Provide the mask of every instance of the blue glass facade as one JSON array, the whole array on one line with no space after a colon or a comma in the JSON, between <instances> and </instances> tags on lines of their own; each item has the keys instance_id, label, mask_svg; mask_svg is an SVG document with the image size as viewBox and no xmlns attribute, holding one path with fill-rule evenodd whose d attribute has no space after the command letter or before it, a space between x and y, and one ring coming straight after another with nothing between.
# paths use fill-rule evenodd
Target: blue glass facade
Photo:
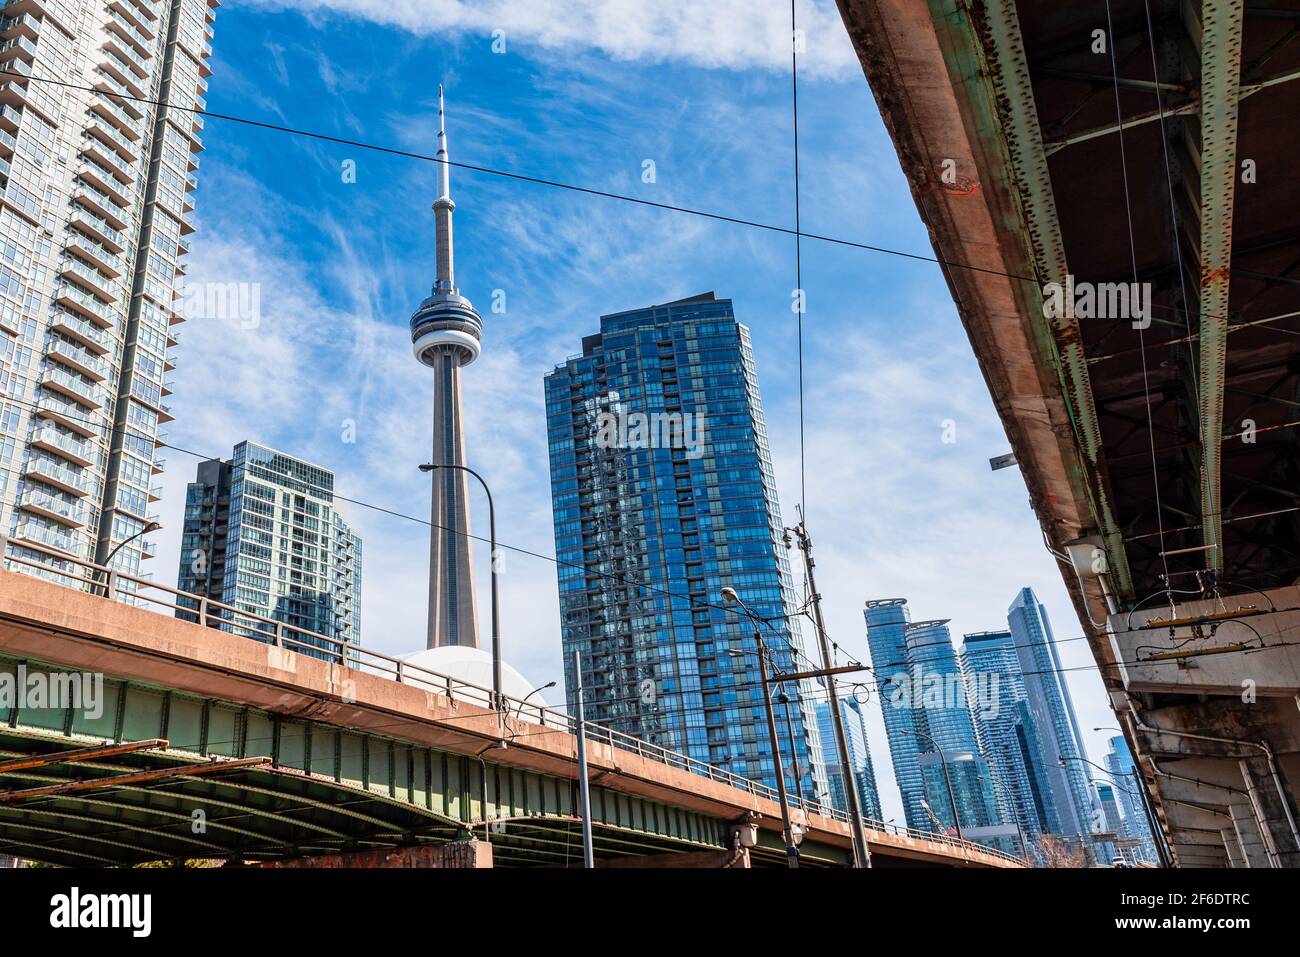
<instances>
[{"instance_id":1,"label":"blue glass facade","mask_svg":"<svg viewBox=\"0 0 1300 957\"><path fill-rule=\"evenodd\" d=\"M1132 855L1141 860L1155 862L1157 858L1152 836L1141 798L1137 791L1139 785L1134 776L1134 760L1125 738L1121 735L1109 738L1110 749L1105 757L1105 764L1115 782L1117 800L1124 816L1122 836L1142 841L1141 845L1133 848Z\"/></svg>"},{"instance_id":2,"label":"blue glass facade","mask_svg":"<svg viewBox=\"0 0 1300 957\"><path fill-rule=\"evenodd\" d=\"M885 726L893 769L901 797L907 826L920 830L933 830L933 823L925 808L926 794L920 768L920 739L913 735L917 728L910 702L910 681L905 630L910 622L910 613L904 598L867 601L864 611L869 649Z\"/></svg>"},{"instance_id":3,"label":"blue glass facade","mask_svg":"<svg viewBox=\"0 0 1300 957\"><path fill-rule=\"evenodd\" d=\"M861 812L866 819L878 821L882 819L882 811L860 703L853 697L841 698L840 708L851 767L853 771ZM848 803L846 790L838 759L838 750L829 701L821 701L816 704L817 723L823 754L827 763L826 769L830 793L830 802L834 807L847 811Z\"/></svg>"},{"instance_id":4,"label":"blue glass facade","mask_svg":"<svg viewBox=\"0 0 1300 957\"><path fill-rule=\"evenodd\" d=\"M1020 664L1030 708L1039 733L1061 833L1072 837L1091 833L1091 804L1086 769L1082 761L1086 756L1069 692L1045 610L1031 589L1025 588L1018 593L1008 612L1008 622Z\"/></svg>"},{"instance_id":5,"label":"blue glass facade","mask_svg":"<svg viewBox=\"0 0 1300 957\"><path fill-rule=\"evenodd\" d=\"M592 720L772 785L775 773L761 695L753 624L722 606L721 589L730 585L757 616L775 619L761 631L779 671L808 666L798 629L783 618L796 606L748 330L735 320L731 302L709 295L601 317L599 334L583 338L582 351L546 376L545 393L566 687L570 709L574 706L573 652L581 652L587 717ZM828 791L809 686L792 686L793 754L780 714L781 744L787 771L796 760L800 770L799 790L807 797Z\"/></svg>"},{"instance_id":6,"label":"blue glass facade","mask_svg":"<svg viewBox=\"0 0 1300 957\"><path fill-rule=\"evenodd\" d=\"M1033 720L1017 655L1009 630L966 635L960 651L960 661L981 750L990 764L1005 818L1019 825L1026 838L1031 839L1041 832L1060 832L1060 826L1050 789L1048 771L1037 728Z\"/></svg>"},{"instance_id":7,"label":"blue glass facade","mask_svg":"<svg viewBox=\"0 0 1300 957\"><path fill-rule=\"evenodd\" d=\"M930 816L939 818L947 828L954 825L954 807L962 828L993 827L1002 823L993 774L980 749L960 669L946 621L929 621L909 624L905 632L913 708L917 730L932 738L920 738L920 765Z\"/></svg>"}]
</instances>

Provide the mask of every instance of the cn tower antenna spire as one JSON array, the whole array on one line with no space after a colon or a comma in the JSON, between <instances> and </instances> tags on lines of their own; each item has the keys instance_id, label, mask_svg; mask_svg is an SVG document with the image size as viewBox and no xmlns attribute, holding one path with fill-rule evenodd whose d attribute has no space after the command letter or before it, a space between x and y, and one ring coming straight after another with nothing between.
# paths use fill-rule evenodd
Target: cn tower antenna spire
<instances>
[{"instance_id":1,"label":"cn tower antenna spire","mask_svg":"<svg viewBox=\"0 0 1300 957\"><path fill-rule=\"evenodd\" d=\"M438 194L432 206L436 220L437 265L436 279L433 289L434 293L455 293L452 216L455 206L450 194L449 162L445 124L445 108L443 86L439 85L439 123L436 159L438 170L437 176Z\"/></svg>"}]
</instances>

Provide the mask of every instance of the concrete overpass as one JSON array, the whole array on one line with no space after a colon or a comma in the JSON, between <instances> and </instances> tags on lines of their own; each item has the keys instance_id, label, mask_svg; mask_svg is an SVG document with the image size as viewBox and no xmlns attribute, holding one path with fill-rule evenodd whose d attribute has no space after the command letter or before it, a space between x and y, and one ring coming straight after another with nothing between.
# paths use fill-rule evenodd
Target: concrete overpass
<instances>
[{"instance_id":1,"label":"concrete overpass","mask_svg":"<svg viewBox=\"0 0 1300 957\"><path fill-rule=\"evenodd\" d=\"M1294 866L1300 862L1295 806L1300 777L1299 644L1300 574L1300 182L1291 152L1300 130L1300 3L1290 0L1098 0L1086 3L1037 3L1024 0L837 0L1027 484L1048 547L1054 554L1177 861L1187 865Z\"/></svg>"},{"instance_id":2,"label":"concrete overpass","mask_svg":"<svg viewBox=\"0 0 1300 957\"><path fill-rule=\"evenodd\" d=\"M0 571L0 853L62 865L103 866L204 857L274 866L579 866L582 854L576 794L577 742L566 714L512 700L507 718L486 706L488 691L364 649L351 649L337 661L322 660L320 639L251 615L227 623L265 637L245 637L109 599L104 594L173 610L181 593L116 573L101 587L86 584L102 571L70 557L57 563L63 585L24 572L47 570L46 559L8 558L11 571ZM588 743L596 866L738 867L784 864L779 808L772 789L624 735L594 726ZM869 822L868 837L875 866L1015 867L1020 862L979 845ZM808 805L802 861L805 866L847 866L852 859L848 823L836 809ZM102 696L74 680L83 673L103 676ZM195 601L196 614L234 614L234 609Z\"/></svg>"}]
</instances>

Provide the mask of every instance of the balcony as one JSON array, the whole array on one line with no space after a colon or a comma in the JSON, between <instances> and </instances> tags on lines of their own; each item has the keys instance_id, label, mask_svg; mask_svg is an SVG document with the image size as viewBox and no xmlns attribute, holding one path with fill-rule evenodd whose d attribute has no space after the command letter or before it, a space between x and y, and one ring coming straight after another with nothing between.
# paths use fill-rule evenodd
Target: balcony
<instances>
[{"instance_id":1,"label":"balcony","mask_svg":"<svg viewBox=\"0 0 1300 957\"><path fill-rule=\"evenodd\" d=\"M145 116L144 111L136 101L128 98L130 92L109 74L101 68L96 71L97 75L94 79L93 84L95 90L111 98L113 102L134 119L139 120Z\"/></svg>"},{"instance_id":2,"label":"balcony","mask_svg":"<svg viewBox=\"0 0 1300 957\"><path fill-rule=\"evenodd\" d=\"M103 46L104 50L110 52L123 61L134 73L137 78L142 80L148 77L149 67L145 60L130 42L115 32L108 32Z\"/></svg>"},{"instance_id":3,"label":"balcony","mask_svg":"<svg viewBox=\"0 0 1300 957\"><path fill-rule=\"evenodd\" d=\"M151 58L153 54L153 38L145 35L141 30L134 26L129 18L122 15L116 7L110 6L110 12L114 15L104 24L107 28L116 32L126 41L131 44L134 50L145 59Z\"/></svg>"},{"instance_id":4,"label":"balcony","mask_svg":"<svg viewBox=\"0 0 1300 957\"><path fill-rule=\"evenodd\" d=\"M97 241L82 233L73 231L70 235L64 250L80 256L109 278L118 279L124 270L124 266L119 256Z\"/></svg>"},{"instance_id":5,"label":"balcony","mask_svg":"<svg viewBox=\"0 0 1300 957\"><path fill-rule=\"evenodd\" d=\"M88 474L78 472L46 456L32 456L25 467L25 474L68 494L83 497L90 496L94 490Z\"/></svg>"},{"instance_id":6,"label":"balcony","mask_svg":"<svg viewBox=\"0 0 1300 957\"><path fill-rule=\"evenodd\" d=\"M95 354L103 356L111 352L115 344L114 338L102 329L66 310L55 308L52 312L52 329L76 341Z\"/></svg>"},{"instance_id":7,"label":"balcony","mask_svg":"<svg viewBox=\"0 0 1300 957\"><path fill-rule=\"evenodd\" d=\"M108 195L93 187L88 184L84 183L72 193L72 199L95 213L117 229L122 230L127 228L128 224L125 211L116 205Z\"/></svg>"},{"instance_id":8,"label":"balcony","mask_svg":"<svg viewBox=\"0 0 1300 957\"><path fill-rule=\"evenodd\" d=\"M24 522L16 528L13 536L14 540L34 542L45 545L56 550L75 555L78 549L76 536L33 522Z\"/></svg>"},{"instance_id":9,"label":"balcony","mask_svg":"<svg viewBox=\"0 0 1300 957\"><path fill-rule=\"evenodd\" d=\"M0 41L0 64L5 64L17 58L22 60L29 64L33 61L36 54L36 43L31 39L22 35L16 35ZM5 69L13 69L6 65Z\"/></svg>"},{"instance_id":10,"label":"balcony","mask_svg":"<svg viewBox=\"0 0 1300 957\"><path fill-rule=\"evenodd\" d=\"M166 459L154 459L151 465L151 474L160 474L166 471Z\"/></svg>"},{"instance_id":11,"label":"balcony","mask_svg":"<svg viewBox=\"0 0 1300 957\"><path fill-rule=\"evenodd\" d=\"M51 392L39 395L36 412L37 417L60 424L65 428L87 438L98 438L106 427L98 421L97 413L87 411L79 405L56 393Z\"/></svg>"},{"instance_id":12,"label":"balcony","mask_svg":"<svg viewBox=\"0 0 1300 957\"><path fill-rule=\"evenodd\" d=\"M104 142L128 163L135 163L139 158L136 145L112 123L108 121L98 112L90 112L90 121L86 129L87 133L97 137Z\"/></svg>"},{"instance_id":13,"label":"balcony","mask_svg":"<svg viewBox=\"0 0 1300 957\"><path fill-rule=\"evenodd\" d=\"M137 81L134 68L117 55L106 45L102 50L103 56L100 62L99 67L123 87L127 93L140 99L146 99L146 92Z\"/></svg>"},{"instance_id":14,"label":"balcony","mask_svg":"<svg viewBox=\"0 0 1300 957\"><path fill-rule=\"evenodd\" d=\"M77 504L61 497L41 490L29 489L23 492L17 503L17 507L75 529L86 525L86 510Z\"/></svg>"},{"instance_id":15,"label":"balcony","mask_svg":"<svg viewBox=\"0 0 1300 957\"><path fill-rule=\"evenodd\" d=\"M88 208L78 207L73 210L70 223L85 231L102 245L112 252L117 253L123 252L126 247L126 240L120 230L114 227L101 217L92 212Z\"/></svg>"},{"instance_id":16,"label":"balcony","mask_svg":"<svg viewBox=\"0 0 1300 957\"><path fill-rule=\"evenodd\" d=\"M40 382L46 388L63 394L92 410L102 408L104 404L104 390L98 385L90 382L59 369L47 366Z\"/></svg>"},{"instance_id":17,"label":"balcony","mask_svg":"<svg viewBox=\"0 0 1300 957\"><path fill-rule=\"evenodd\" d=\"M152 40L157 34L157 29L155 24L141 13L134 5L126 0L112 0L109 5L109 9L123 20L128 23L142 35Z\"/></svg>"},{"instance_id":18,"label":"balcony","mask_svg":"<svg viewBox=\"0 0 1300 957\"><path fill-rule=\"evenodd\" d=\"M108 364L102 357L68 341L54 339L46 352L47 357L54 358L70 368L95 382L105 381L108 376Z\"/></svg>"},{"instance_id":19,"label":"balcony","mask_svg":"<svg viewBox=\"0 0 1300 957\"><path fill-rule=\"evenodd\" d=\"M143 130L137 121L105 96L92 101L90 108L96 115L107 120L115 126L117 130L133 142L140 140L143 136Z\"/></svg>"},{"instance_id":20,"label":"balcony","mask_svg":"<svg viewBox=\"0 0 1300 957\"><path fill-rule=\"evenodd\" d=\"M65 257L60 264L58 271L59 275L76 283L110 303L116 302L121 296L117 283L97 270L72 257Z\"/></svg>"},{"instance_id":21,"label":"balcony","mask_svg":"<svg viewBox=\"0 0 1300 957\"><path fill-rule=\"evenodd\" d=\"M16 134L21 122L21 113L8 104L4 104L0 106L0 128L12 134Z\"/></svg>"},{"instance_id":22,"label":"balcony","mask_svg":"<svg viewBox=\"0 0 1300 957\"><path fill-rule=\"evenodd\" d=\"M94 461L94 448L89 441L78 440L71 436L62 435L51 428L46 427L34 432L30 443L33 448L39 448L56 454L76 464L84 467L92 465Z\"/></svg>"},{"instance_id":23,"label":"balcony","mask_svg":"<svg viewBox=\"0 0 1300 957\"><path fill-rule=\"evenodd\" d=\"M0 19L0 37L7 39L18 36L22 36L34 41L39 34L40 24L40 18L27 14L20 14L16 16L6 16Z\"/></svg>"},{"instance_id":24,"label":"balcony","mask_svg":"<svg viewBox=\"0 0 1300 957\"><path fill-rule=\"evenodd\" d=\"M118 152L107 145L96 137L87 137L84 142L81 151L82 156L95 162L102 166L112 174L118 181L127 186L133 186L135 179L132 164L122 159Z\"/></svg>"}]
</instances>

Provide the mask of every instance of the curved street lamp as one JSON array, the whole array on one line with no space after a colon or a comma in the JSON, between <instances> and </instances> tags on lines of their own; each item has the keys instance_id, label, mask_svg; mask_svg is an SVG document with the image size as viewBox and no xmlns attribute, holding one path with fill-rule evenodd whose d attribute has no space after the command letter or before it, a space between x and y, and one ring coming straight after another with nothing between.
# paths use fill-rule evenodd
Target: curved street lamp
<instances>
[{"instance_id":1,"label":"curved street lamp","mask_svg":"<svg viewBox=\"0 0 1300 957\"><path fill-rule=\"evenodd\" d=\"M954 824L958 840L964 840L960 824L959 813L947 768L947 762L942 748L936 740L926 733L917 731L910 731L903 729L901 733L907 735L925 738L934 746L939 757L941 767L954 815Z\"/></svg>"},{"instance_id":2,"label":"curved street lamp","mask_svg":"<svg viewBox=\"0 0 1300 957\"><path fill-rule=\"evenodd\" d=\"M492 495L487 483L479 473L466 466L454 464L441 464L428 463L417 466L421 472L431 473L438 469L454 469L463 471L473 476L482 486L486 494L489 508L490 542L491 611L492 623L493 695L493 706L498 710L504 710L504 700L502 692L501 659L498 593L497 548L495 529L495 513Z\"/></svg>"},{"instance_id":3,"label":"curved street lamp","mask_svg":"<svg viewBox=\"0 0 1300 957\"><path fill-rule=\"evenodd\" d=\"M149 521L140 530L120 542L110 551L102 564L108 571L109 579L105 583L105 597L111 597L111 577L113 573L111 567L112 560L123 547L144 535L162 528L161 524L155 521Z\"/></svg>"}]
</instances>

